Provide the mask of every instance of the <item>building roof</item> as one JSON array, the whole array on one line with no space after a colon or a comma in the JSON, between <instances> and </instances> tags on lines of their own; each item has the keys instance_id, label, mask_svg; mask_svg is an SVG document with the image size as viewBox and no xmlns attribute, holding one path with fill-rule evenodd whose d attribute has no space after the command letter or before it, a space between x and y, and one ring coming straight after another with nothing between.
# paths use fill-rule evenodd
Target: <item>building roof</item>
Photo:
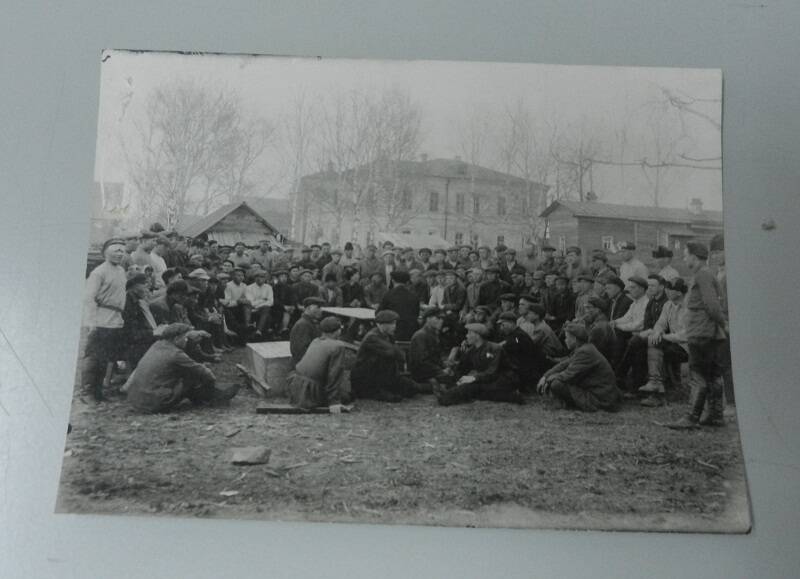
<instances>
[{"instance_id":1,"label":"building roof","mask_svg":"<svg viewBox=\"0 0 800 579\"><path fill-rule=\"evenodd\" d=\"M695 223L714 223L723 224L723 215L721 211L702 210L698 213L694 213L688 209L615 204L595 202L582 202L563 200L555 200L541 213L540 217L546 217L562 206L576 217L618 219L640 221L669 222L682 224Z\"/></svg>"},{"instance_id":2,"label":"building roof","mask_svg":"<svg viewBox=\"0 0 800 579\"><path fill-rule=\"evenodd\" d=\"M208 230L240 207L244 207L252 213L273 233L279 233L278 229L272 225L257 211L245 201L240 201L224 205L206 216L191 221L191 216L181 216L187 219L188 223L179 223L177 227L178 233L184 236L191 237L195 237Z\"/></svg>"},{"instance_id":3,"label":"building roof","mask_svg":"<svg viewBox=\"0 0 800 579\"><path fill-rule=\"evenodd\" d=\"M428 235L385 232L378 232L376 236L378 242L381 243L388 241L392 242L397 247L413 247L418 249L426 247L432 250L439 249L446 249L452 245L443 238L434 234Z\"/></svg>"},{"instance_id":4,"label":"building roof","mask_svg":"<svg viewBox=\"0 0 800 579\"><path fill-rule=\"evenodd\" d=\"M437 158L437 159L414 161L408 160L391 162L390 166L402 176L411 177L430 177L497 182L501 181L510 184L520 185L531 184L545 190L549 189L548 185L526 180L517 176L501 172L457 159L451 159ZM325 179L337 174L332 169L311 174L304 177L310 179ZM379 165L381 161L376 161L358 167L355 171L360 172L365 172ZM343 172L350 175L354 169Z\"/></svg>"}]
</instances>

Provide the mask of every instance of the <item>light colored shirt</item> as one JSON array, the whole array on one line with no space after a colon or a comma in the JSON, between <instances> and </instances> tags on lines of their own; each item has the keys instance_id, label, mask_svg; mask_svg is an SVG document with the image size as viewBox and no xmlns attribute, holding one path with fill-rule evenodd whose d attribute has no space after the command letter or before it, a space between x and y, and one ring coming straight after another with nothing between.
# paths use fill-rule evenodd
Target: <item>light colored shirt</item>
<instances>
[{"instance_id":1,"label":"light colored shirt","mask_svg":"<svg viewBox=\"0 0 800 579\"><path fill-rule=\"evenodd\" d=\"M649 275L649 271L645 265L636 258L632 258L630 261L621 263L620 268L620 279L627 284L630 278L636 276L640 277L646 280Z\"/></svg>"},{"instance_id":2,"label":"light colored shirt","mask_svg":"<svg viewBox=\"0 0 800 579\"><path fill-rule=\"evenodd\" d=\"M157 288L163 287L165 284L161 275L168 269L165 260L161 256L154 253L150 253L150 259L152 263L155 282Z\"/></svg>"},{"instance_id":3,"label":"light colored shirt","mask_svg":"<svg viewBox=\"0 0 800 579\"><path fill-rule=\"evenodd\" d=\"M436 285L431 288L430 295L429 306L442 308L445 302L444 296L445 290L444 286Z\"/></svg>"},{"instance_id":4,"label":"light colored shirt","mask_svg":"<svg viewBox=\"0 0 800 579\"><path fill-rule=\"evenodd\" d=\"M660 315L653 328L654 332L675 337L674 342L686 347L685 316L685 309L683 301L676 304L671 301L667 301L664 305Z\"/></svg>"},{"instance_id":5,"label":"light colored shirt","mask_svg":"<svg viewBox=\"0 0 800 579\"><path fill-rule=\"evenodd\" d=\"M225 297L223 303L223 305L230 307L234 307L238 305L238 300L243 297L246 297L247 285L243 283L237 285L235 282L231 281L225 285Z\"/></svg>"},{"instance_id":6,"label":"light colored shirt","mask_svg":"<svg viewBox=\"0 0 800 579\"><path fill-rule=\"evenodd\" d=\"M256 282L246 287L245 293L245 297L250 301L253 308L258 309L264 307L272 306L274 302L272 286L266 283L260 286Z\"/></svg>"},{"instance_id":7,"label":"light colored shirt","mask_svg":"<svg viewBox=\"0 0 800 579\"><path fill-rule=\"evenodd\" d=\"M125 324L122 315L126 300L126 287L127 277L125 271L121 266L112 264L108 262L104 262L95 268L90 274L86 282L85 297L85 325L89 327L120 328Z\"/></svg>"},{"instance_id":8,"label":"light colored shirt","mask_svg":"<svg viewBox=\"0 0 800 579\"><path fill-rule=\"evenodd\" d=\"M614 326L620 330L630 332L637 332L643 330L645 312L649 299L645 294L633 302L627 312L621 317L614 322Z\"/></svg>"}]
</instances>

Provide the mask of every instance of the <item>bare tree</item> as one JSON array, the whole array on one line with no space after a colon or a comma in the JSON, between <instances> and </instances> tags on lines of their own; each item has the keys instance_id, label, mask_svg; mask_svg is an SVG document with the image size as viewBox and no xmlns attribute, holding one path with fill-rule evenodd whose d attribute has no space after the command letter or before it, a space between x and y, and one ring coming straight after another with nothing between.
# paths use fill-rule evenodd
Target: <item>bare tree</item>
<instances>
[{"instance_id":1,"label":"bare tree","mask_svg":"<svg viewBox=\"0 0 800 579\"><path fill-rule=\"evenodd\" d=\"M139 211L143 217L158 217L165 220L168 227L174 226L179 216L190 210L208 212L221 202L237 199L249 193L256 185L251 175L258 160L273 138L273 127L261 119L247 117L236 94L231 92L200 87L191 82L180 80L154 90L147 100L143 122L136 123L138 142L132 144L133 153L127 143L123 143L131 183L138 192Z\"/></svg>"}]
</instances>

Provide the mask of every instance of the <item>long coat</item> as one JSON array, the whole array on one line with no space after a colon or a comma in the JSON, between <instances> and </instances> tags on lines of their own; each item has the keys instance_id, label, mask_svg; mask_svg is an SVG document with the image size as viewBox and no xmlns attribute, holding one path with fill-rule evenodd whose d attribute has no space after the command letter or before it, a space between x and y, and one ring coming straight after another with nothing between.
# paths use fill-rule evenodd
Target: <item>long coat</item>
<instances>
[{"instance_id":1,"label":"long coat","mask_svg":"<svg viewBox=\"0 0 800 579\"><path fill-rule=\"evenodd\" d=\"M424 326L412 335L408 356L408 364L409 370L414 380L420 382L433 378L440 374L444 368L442 361L442 346L437 331Z\"/></svg>"},{"instance_id":2,"label":"long coat","mask_svg":"<svg viewBox=\"0 0 800 579\"><path fill-rule=\"evenodd\" d=\"M316 322L304 314L297 321L292 328L289 336L291 357L296 365L303 357L312 341L320 335L320 331Z\"/></svg>"},{"instance_id":3,"label":"long coat","mask_svg":"<svg viewBox=\"0 0 800 579\"><path fill-rule=\"evenodd\" d=\"M409 340L418 328L417 320L419 316L419 302L417 296L409 288L404 285L399 285L387 291L380 304L379 310L394 310L399 316L395 337L398 340L405 341Z\"/></svg>"},{"instance_id":4,"label":"long coat","mask_svg":"<svg viewBox=\"0 0 800 579\"><path fill-rule=\"evenodd\" d=\"M553 382L559 382L568 388L572 399L581 410L591 411L599 409L614 410L618 408L621 398L621 394L616 384L616 376L610 364L592 343L584 343L577 347L569 357L549 370L546 374Z\"/></svg>"},{"instance_id":5,"label":"long coat","mask_svg":"<svg viewBox=\"0 0 800 579\"><path fill-rule=\"evenodd\" d=\"M379 328L373 328L365 336L360 345L354 365L351 371L351 380L354 389L363 395L365 390L380 390L393 383L398 375L398 370L404 362L404 356L402 351L395 343L394 339L390 336L381 332Z\"/></svg>"}]
</instances>

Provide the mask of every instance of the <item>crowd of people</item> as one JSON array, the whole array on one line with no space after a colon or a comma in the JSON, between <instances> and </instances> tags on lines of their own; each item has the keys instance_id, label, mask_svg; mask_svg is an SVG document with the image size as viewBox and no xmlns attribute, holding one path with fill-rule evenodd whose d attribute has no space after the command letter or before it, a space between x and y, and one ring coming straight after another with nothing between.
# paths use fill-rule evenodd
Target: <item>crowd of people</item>
<instances>
[{"instance_id":1,"label":"crowd of people","mask_svg":"<svg viewBox=\"0 0 800 579\"><path fill-rule=\"evenodd\" d=\"M722 378L730 380L724 248L720 235L709 245L687 242L682 255L688 274L682 277L673 264L673 251L660 245L652 254L655 266L652 270L637 258L634 243L624 243L616 268L602 249L585 256L579 247L568 247L560 256L552 246L529 247L523 256L512 248L459 246L442 249L398 247L389 242L359 248L348 242L341 250L326 243L299 248L278 249L268 239L249 249L242 242L227 248L206 237L185 240L176 234L148 230L133 239L109 239L103 246L104 262L92 271L87 281L88 338L82 369L83 392L100 401L110 368L122 360L130 374L124 387L132 404L145 411L169 410L186 398L202 404L228 400L237 388L216 384L208 365L218 362L225 352L248 341L288 339L295 368L287 384L292 403L304 407L326 405L335 413L355 397L397 401L419 393L433 393L443 406L479 399L521 403L539 393L584 411L617 410L626 397L646 407L662 406L669 392L681 390L681 363L689 363L690 410L676 428L722 424ZM375 309L374 327L322 312L325 307ZM717 272L708 268L709 251L716 253ZM345 353L358 344L354 363Z\"/></svg>"}]
</instances>

